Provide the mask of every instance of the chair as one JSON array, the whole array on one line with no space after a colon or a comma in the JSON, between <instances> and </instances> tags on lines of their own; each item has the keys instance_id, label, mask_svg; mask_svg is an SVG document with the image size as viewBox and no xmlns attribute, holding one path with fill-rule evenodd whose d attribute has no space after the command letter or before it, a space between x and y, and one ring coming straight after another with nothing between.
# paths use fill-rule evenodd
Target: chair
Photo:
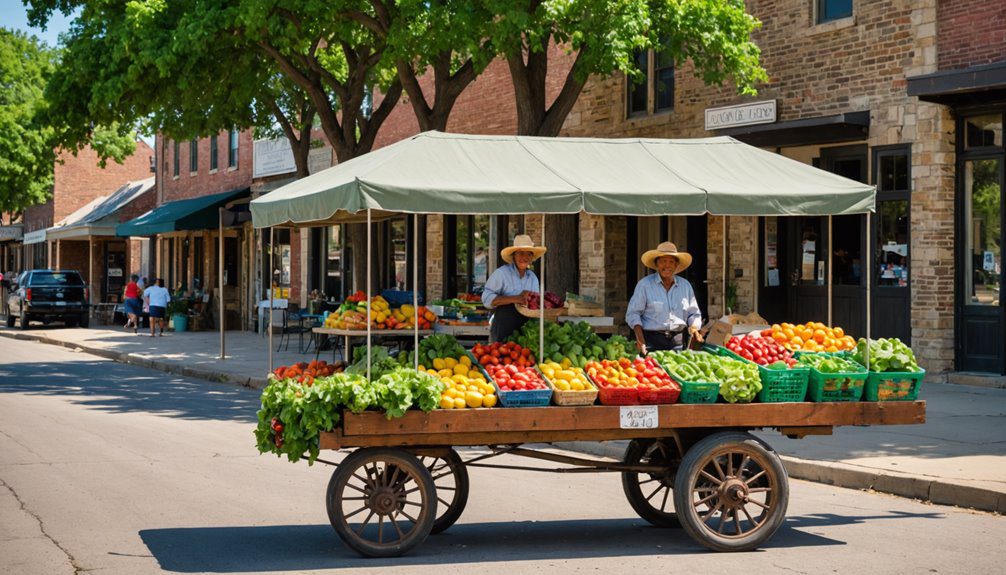
<instances>
[{"instance_id":1,"label":"chair","mask_svg":"<svg viewBox=\"0 0 1006 575\"><path fill-rule=\"evenodd\" d=\"M303 325L302 318L297 305L290 303L287 309L283 309L282 320L282 325L280 333L280 341L276 351L288 350L290 338L291 334L299 334L299 345L303 346L303 334L311 330Z\"/></svg>"}]
</instances>

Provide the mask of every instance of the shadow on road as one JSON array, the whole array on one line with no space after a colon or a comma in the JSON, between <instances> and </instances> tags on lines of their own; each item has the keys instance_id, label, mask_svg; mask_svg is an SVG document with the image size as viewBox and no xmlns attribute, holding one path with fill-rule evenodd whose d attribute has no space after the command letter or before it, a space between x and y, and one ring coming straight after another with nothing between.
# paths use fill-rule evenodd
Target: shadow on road
<instances>
[{"instance_id":1,"label":"shadow on road","mask_svg":"<svg viewBox=\"0 0 1006 575\"><path fill-rule=\"evenodd\" d=\"M233 573L269 571L306 571L322 569L349 569L366 567L455 564L521 560L572 559L706 553L705 549L693 541L680 529L657 529L639 519L621 519L457 524L445 533L431 536L411 554L393 559L369 559L361 557L343 544L329 525L183 528L142 530L139 534L163 570L183 573L204 572ZM765 547L786 548L846 545L844 542L799 530L823 524L820 517L810 516L789 519ZM895 514L886 516L852 517L827 516L827 524L834 525L886 519L904 519L929 515Z\"/></svg>"},{"instance_id":2,"label":"shadow on road","mask_svg":"<svg viewBox=\"0 0 1006 575\"><path fill-rule=\"evenodd\" d=\"M0 393L22 393L26 394L71 397L77 404L108 412L145 412L168 415L174 418L198 420L224 420L250 422L257 421L256 413L259 407L259 395L257 391L228 384L215 384L110 361L87 360L79 361L6 363L0 366Z\"/></svg>"}]
</instances>

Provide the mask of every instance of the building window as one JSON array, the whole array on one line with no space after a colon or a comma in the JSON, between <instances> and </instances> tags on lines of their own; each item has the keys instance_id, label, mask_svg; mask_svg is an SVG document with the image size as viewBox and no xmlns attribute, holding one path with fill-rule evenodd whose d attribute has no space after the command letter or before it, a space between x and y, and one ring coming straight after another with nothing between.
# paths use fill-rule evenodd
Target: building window
<instances>
[{"instance_id":1,"label":"building window","mask_svg":"<svg viewBox=\"0 0 1006 575\"><path fill-rule=\"evenodd\" d=\"M178 177L180 173L180 144L178 141L174 141L173 150L173 176Z\"/></svg>"},{"instance_id":2,"label":"building window","mask_svg":"<svg viewBox=\"0 0 1006 575\"><path fill-rule=\"evenodd\" d=\"M228 168L236 169L238 165L238 157L239 135L237 129L233 129L229 132L228 141Z\"/></svg>"},{"instance_id":3,"label":"building window","mask_svg":"<svg viewBox=\"0 0 1006 575\"><path fill-rule=\"evenodd\" d=\"M195 174L198 170L198 139L193 139L190 143L190 172Z\"/></svg>"},{"instance_id":4,"label":"building window","mask_svg":"<svg viewBox=\"0 0 1006 575\"><path fill-rule=\"evenodd\" d=\"M488 265L490 215L476 215L474 216L448 216L445 220L446 233L444 243L447 280L444 293L451 296L464 293L481 293L489 274Z\"/></svg>"},{"instance_id":5,"label":"building window","mask_svg":"<svg viewBox=\"0 0 1006 575\"><path fill-rule=\"evenodd\" d=\"M817 0L817 23L823 23L844 18L851 17L853 12L853 4L852 0Z\"/></svg>"},{"instance_id":6,"label":"building window","mask_svg":"<svg viewBox=\"0 0 1006 575\"><path fill-rule=\"evenodd\" d=\"M635 61L637 69L644 73L644 78L635 81L629 77L628 96L628 115L633 116L644 115L647 113L649 76L648 71L648 51L637 51Z\"/></svg>"},{"instance_id":7,"label":"building window","mask_svg":"<svg viewBox=\"0 0 1006 575\"><path fill-rule=\"evenodd\" d=\"M217 135L213 135L210 139L210 170L215 172L218 168L218 139Z\"/></svg>"},{"instance_id":8,"label":"building window","mask_svg":"<svg viewBox=\"0 0 1006 575\"><path fill-rule=\"evenodd\" d=\"M877 148L873 151L877 190L876 244L875 255L876 256L874 277L876 286L907 287L909 279L910 245L910 195L911 191L910 164L910 148L903 146L889 148Z\"/></svg>"},{"instance_id":9,"label":"building window","mask_svg":"<svg viewBox=\"0 0 1006 575\"><path fill-rule=\"evenodd\" d=\"M652 50L638 51L635 57L635 65L645 76L637 81L627 78L626 108L628 117L639 117L673 110L674 104L674 62L669 52L656 51Z\"/></svg>"}]
</instances>

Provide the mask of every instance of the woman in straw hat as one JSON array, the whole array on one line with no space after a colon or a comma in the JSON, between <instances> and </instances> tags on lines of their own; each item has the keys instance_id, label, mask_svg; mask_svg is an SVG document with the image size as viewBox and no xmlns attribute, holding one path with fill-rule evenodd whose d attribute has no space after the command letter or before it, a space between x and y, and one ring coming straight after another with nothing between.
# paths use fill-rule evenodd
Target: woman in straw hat
<instances>
[{"instance_id":1,"label":"woman in straw hat","mask_svg":"<svg viewBox=\"0 0 1006 575\"><path fill-rule=\"evenodd\" d=\"M635 334L636 346L642 355L653 350L682 349L684 341L683 333L687 330L690 336L702 341L699 329L702 323L702 318L692 286L686 279L674 275L685 270L692 262L692 256L686 252L679 252L672 242L663 242L654 249L646 251L641 258L643 265L657 272L645 277L638 282L626 310L626 321Z\"/></svg>"},{"instance_id":2,"label":"woman in straw hat","mask_svg":"<svg viewBox=\"0 0 1006 575\"><path fill-rule=\"evenodd\" d=\"M540 290L539 280L533 271L529 269L530 264L547 252L544 246L535 246L529 235L516 235L513 245L501 250L501 258L508 264L495 270L487 280L482 295L482 302L486 307L494 310L491 322L490 336L492 342L503 341L524 324L528 319L517 311L515 304L526 304L528 296Z\"/></svg>"}]
</instances>

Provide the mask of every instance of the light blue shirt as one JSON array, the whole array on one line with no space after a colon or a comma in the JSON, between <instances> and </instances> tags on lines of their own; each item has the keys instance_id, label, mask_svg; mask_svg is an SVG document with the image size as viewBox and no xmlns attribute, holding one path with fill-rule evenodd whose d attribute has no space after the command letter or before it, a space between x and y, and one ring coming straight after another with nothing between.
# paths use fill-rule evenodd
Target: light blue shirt
<instances>
[{"instance_id":1,"label":"light blue shirt","mask_svg":"<svg viewBox=\"0 0 1006 575\"><path fill-rule=\"evenodd\" d=\"M519 273L515 264L508 264L497 269L491 274L486 283L481 298L484 305L488 308L492 308L492 302L499 296L515 296L526 290L535 292L539 291L539 282L537 276L530 268L526 270L523 279Z\"/></svg>"},{"instance_id":2,"label":"light blue shirt","mask_svg":"<svg viewBox=\"0 0 1006 575\"><path fill-rule=\"evenodd\" d=\"M639 281L627 306L626 321L631 329L640 324L644 330L661 331L672 331L687 327L701 328L702 318L691 284L681 276L675 276L675 282L669 290L665 289L657 273L653 273Z\"/></svg>"}]
</instances>

